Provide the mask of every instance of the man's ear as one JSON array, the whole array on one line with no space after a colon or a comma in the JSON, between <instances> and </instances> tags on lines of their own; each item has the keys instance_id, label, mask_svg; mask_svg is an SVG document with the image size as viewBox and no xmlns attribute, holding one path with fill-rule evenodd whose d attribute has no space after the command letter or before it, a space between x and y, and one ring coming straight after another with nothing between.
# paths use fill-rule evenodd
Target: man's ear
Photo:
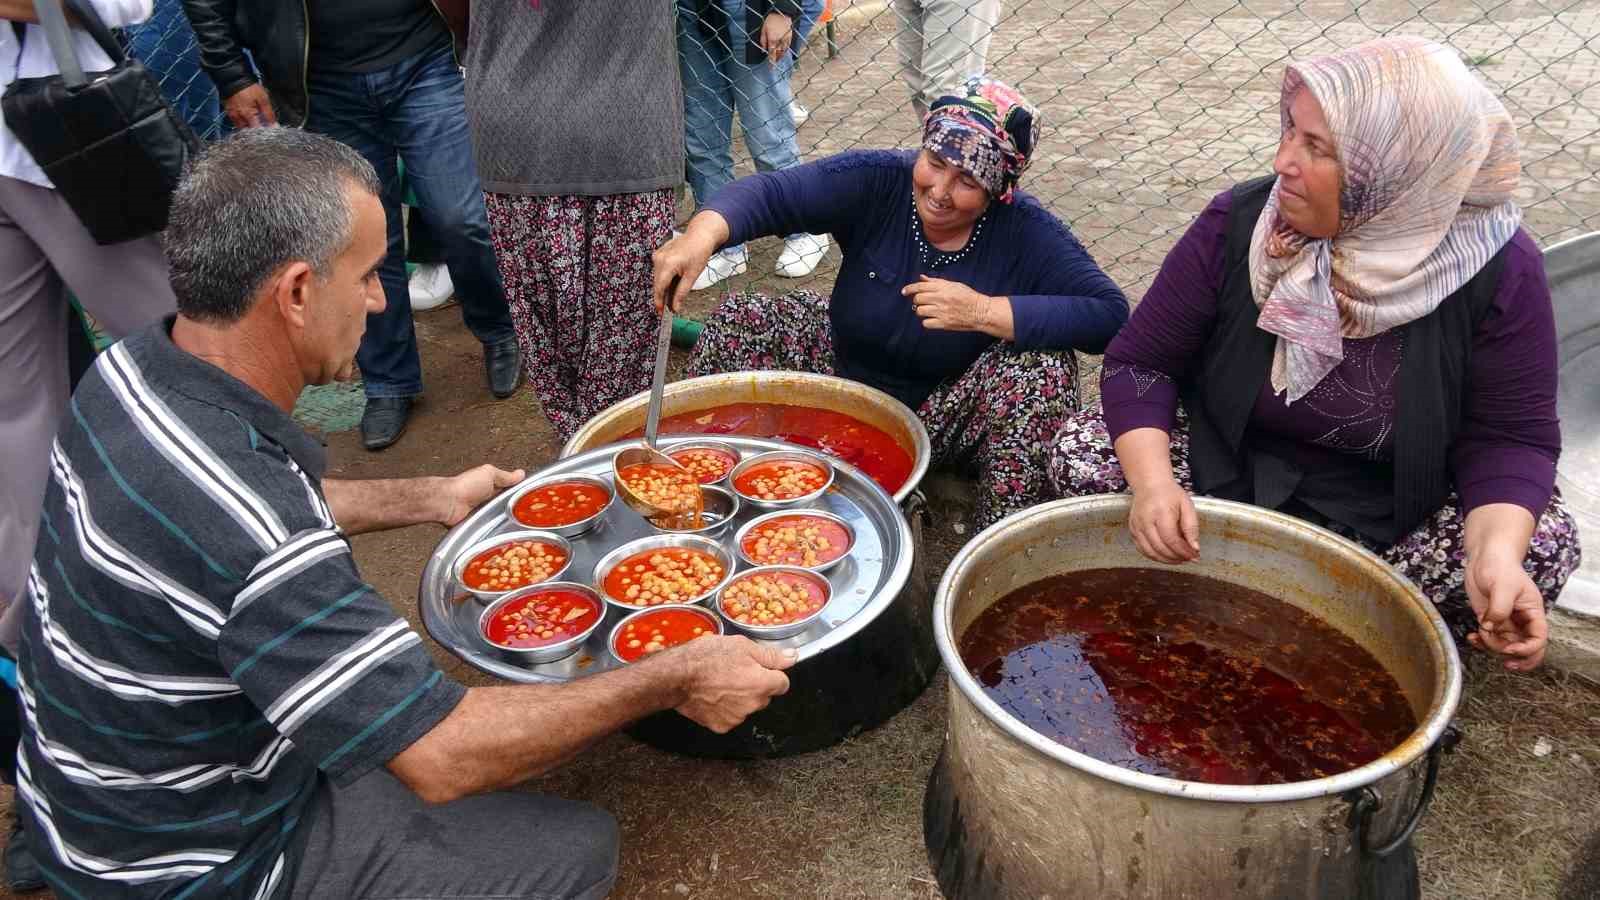
<instances>
[{"instance_id":1,"label":"man's ear","mask_svg":"<svg viewBox=\"0 0 1600 900\"><path fill-rule=\"evenodd\" d=\"M281 268L270 280L271 300L284 323L300 330L307 329L309 321L309 309L315 289L315 274L309 265L303 262L294 262Z\"/></svg>"}]
</instances>

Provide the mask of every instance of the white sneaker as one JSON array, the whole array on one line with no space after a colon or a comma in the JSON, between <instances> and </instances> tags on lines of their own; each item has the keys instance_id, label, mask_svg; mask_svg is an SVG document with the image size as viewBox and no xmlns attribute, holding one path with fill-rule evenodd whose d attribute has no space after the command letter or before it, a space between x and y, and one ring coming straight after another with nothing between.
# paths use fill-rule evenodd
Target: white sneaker
<instances>
[{"instance_id":1,"label":"white sneaker","mask_svg":"<svg viewBox=\"0 0 1600 900\"><path fill-rule=\"evenodd\" d=\"M807 276L815 270L829 249L830 241L828 235L800 234L786 238L784 249L779 255L775 269L776 273L784 277L797 278Z\"/></svg>"},{"instance_id":2,"label":"white sneaker","mask_svg":"<svg viewBox=\"0 0 1600 900\"><path fill-rule=\"evenodd\" d=\"M808 120L810 115L810 111L796 99L792 99L789 107L790 115L795 127L798 128L805 124Z\"/></svg>"},{"instance_id":3,"label":"white sneaker","mask_svg":"<svg viewBox=\"0 0 1600 900\"><path fill-rule=\"evenodd\" d=\"M736 247L725 248L712 256L692 286L692 290L703 290L714 286L734 276L745 273L748 269L748 250L742 243Z\"/></svg>"},{"instance_id":4,"label":"white sneaker","mask_svg":"<svg viewBox=\"0 0 1600 900\"><path fill-rule=\"evenodd\" d=\"M418 266L411 276L408 283L410 302L413 310L427 310L437 308L446 304L453 298L454 288L447 267L442 264L431 265L423 264Z\"/></svg>"}]
</instances>

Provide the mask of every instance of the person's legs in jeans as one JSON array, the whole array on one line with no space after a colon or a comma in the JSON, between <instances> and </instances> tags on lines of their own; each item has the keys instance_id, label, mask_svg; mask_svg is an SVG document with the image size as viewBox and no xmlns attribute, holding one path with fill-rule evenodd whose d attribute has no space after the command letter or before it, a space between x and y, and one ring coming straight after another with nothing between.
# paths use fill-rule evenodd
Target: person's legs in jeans
<instances>
[{"instance_id":1,"label":"person's legs in jeans","mask_svg":"<svg viewBox=\"0 0 1600 900\"><path fill-rule=\"evenodd\" d=\"M711 196L733 180L732 138L733 86L728 74L732 52L724 37L712 37L703 33L693 7L685 0L678 0L676 21L680 71L684 100L687 178L697 206L703 205Z\"/></svg>"},{"instance_id":2,"label":"person's legs in jeans","mask_svg":"<svg viewBox=\"0 0 1600 900\"><path fill-rule=\"evenodd\" d=\"M778 171L798 165L800 160L795 126L789 111L791 99L789 80L793 65L792 55L786 55L775 64L765 58L755 63L747 63L743 48L735 48L728 65L736 107L747 146L758 171ZM744 0L721 0L732 22L743 23Z\"/></svg>"},{"instance_id":3,"label":"person's legs in jeans","mask_svg":"<svg viewBox=\"0 0 1600 900\"><path fill-rule=\"evenodd\" d=\"M309 831L300 842L300 865L289 895L293 900L340 897L406 898L410 900L466 898L599 900L609 893L617 872L619 837L612 815L591 805L531 793L503 792L475 796L441 805L426 805L385 769L378 769L342 789L321 781L310 817Z\"/></svg>"},{"instance_id":4,"label":"person's legs in jeans","mask_svg":"<svg viewBox=\"0 0 1600 900\"><path fill-rule=\"evenodd\" d=\"M494 254L465 111L464 83L449 45L442 45L390 70L374 74L374 86L384 103L386 136L404 161L407 179L445 257L467 327L485 347L516 340Z\"/></svg>"},{"instance_id":5,"label":"person's legs in jeans","mask_svg":"<svg viewBox=\"0 0 1600 900\"><path fill-rule=\"evenodd\" d=\"M361 153L375 169L383 189L381 198L387 219L388 253L378 272L387 303L383 312L367 316L367 327L357 354L367 398L409 398L422 394L422 374L409 303L407 280L404 265L404 246L396 149L386 136L383 107L370 85L371 75L349 74L345 75L314 75L309 78L309 114L305 128L341 141Z\"/></svg>"}]
</instances>

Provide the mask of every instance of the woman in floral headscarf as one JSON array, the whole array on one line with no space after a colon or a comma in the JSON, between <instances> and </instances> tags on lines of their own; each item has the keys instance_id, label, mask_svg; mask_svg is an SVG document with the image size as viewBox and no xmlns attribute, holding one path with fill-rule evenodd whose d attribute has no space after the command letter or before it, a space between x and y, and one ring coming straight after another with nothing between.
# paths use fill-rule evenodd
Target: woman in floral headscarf
<instances>
[{"instance_id":1,"label":"woman in floral headscarf","mask_svg":"<svg viewBox=\"0 0 1600 900\"><path fill-rule=\"evenodd\" d=\"M1539 250L1523 230L1512 196L1521 173L1514 127L1503 106L1445 46L1397 36L1291 65L1284 77L1275 176L1247 182L1217 196L1171 252L1133 318L1108 349L1102 377L1103 411L1086 411L1067 423L1051 461L1051 478L1063 494L1133 490L1132 539L1147 557L1170 564L1195 559L1203 547L1191 492L1250 502L1317 522L1361 542L1409 578L1436 604L1458 638L1502 655L1509 669L1537 667L1546 643L1545 611L1579 562L1576 529L1553 485L1560 440L1556 409L1556 348L1552 306Z\"/></svg>"},{"instance_id":2,"label":"woman in floral headscarf","mask_svg":"<svg viewBox=\"0 0 1600 900\"><path fill-rule=\"evenodd\" d=\"M1037 114L1016 91L999 82L975 77L932 105L920 151L852 151L780 172L763 173L732 183L712 198L678 238L656 251L655 300L676 306L717 248L759 236L804 232L834 234L844 255L831 300L806 290L775 298L752 292L730 295L708 321L690 363L691 375L756 368L834 373L883 389L919 412L933 439L933 463L974 469L980 478L979 526L1040 500L1047 486L1044 466L1049 439L1077 406L1074 348L1098 354L1127 318L1127 299L1059 220L1015 186L1035 150Z\"/></svg>"}]
</instances>

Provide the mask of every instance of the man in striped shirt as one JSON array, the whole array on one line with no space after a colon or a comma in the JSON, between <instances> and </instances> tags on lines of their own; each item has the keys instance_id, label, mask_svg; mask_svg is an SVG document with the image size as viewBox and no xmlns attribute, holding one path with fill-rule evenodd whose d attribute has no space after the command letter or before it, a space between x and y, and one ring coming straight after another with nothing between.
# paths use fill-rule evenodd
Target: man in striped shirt
<instances>
[{"instance_id":1,"label":"man in striped shirt","mask_svg":"<svg viewBox=\"0 0 1600 900\"><path fill-rule=\"evenodd\" d=\"M674 708L713 729L727 730L786 688L791 655L738 638L705 638L634 666L567 684L467 689L441 676L413 631L357 573L345 534L430 521L450 525L522 475L483 466L452 478L367 482L323 481L323 451L288 416L303 386L348 374L367 316L385 302L375 274L387 249L375 173L355 151L312 133L273 128L247 130L215 146L196 163L175 196L166 242L180 314L107 350L78 388L51 457L45 511L27 592L18 673L23 719L16 797L47 879L62 897L601 897L616 875L616 828L608 813L582 804L524 793L494 793L559 764L604 734L653 711Z\"/></svg>"}]
</instances>

